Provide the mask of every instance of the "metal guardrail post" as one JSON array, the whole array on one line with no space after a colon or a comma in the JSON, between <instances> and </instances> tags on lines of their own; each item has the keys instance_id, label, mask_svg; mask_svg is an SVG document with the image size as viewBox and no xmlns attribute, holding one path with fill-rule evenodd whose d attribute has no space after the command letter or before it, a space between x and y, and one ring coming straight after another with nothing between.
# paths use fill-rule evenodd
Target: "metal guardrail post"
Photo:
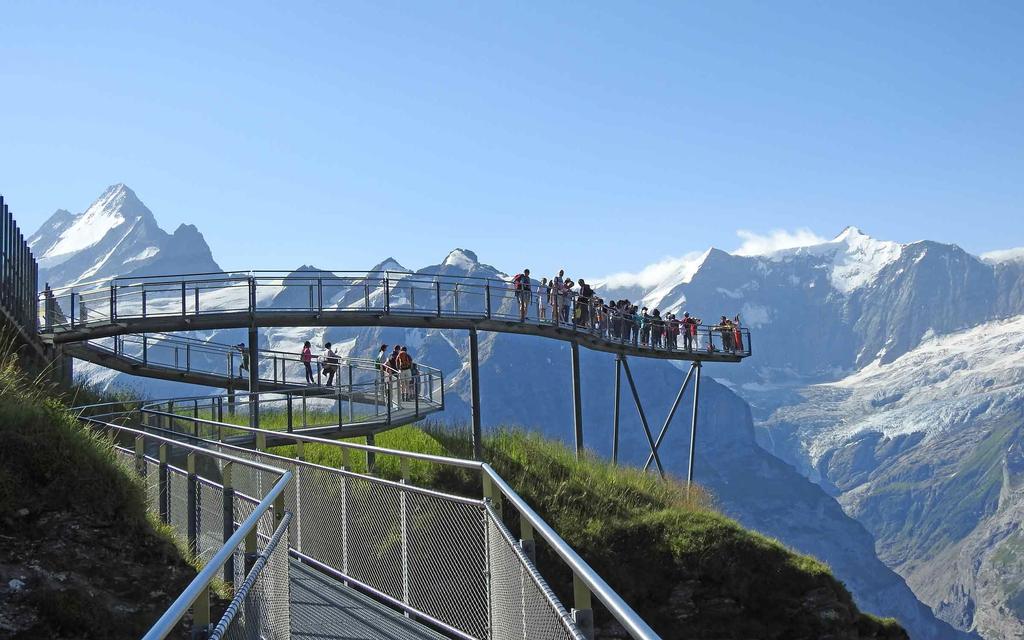
<instances>
[{"instance_id":1,"label":"metal guardrail post","mask_svg":"<svg viewBox=\"0 0 1024 640\"><path fill-rule=\"evenodd\" d=\"M536 546L533 528L529 521L524 518L520 518L520 546L531 562L536 563Z\"/></svg>"},{"instance_id":2,"label":"metal guardrail post","mask_svg":"<svg viewBox=\"0 0 1024 640\"><path fill-rule=\"evenodd\" d=\"M579 577L577 573L573 572L573 584L574 602L571 614L575 622L585 637L589 640L593 640L595 636L594 621L592 605L591 592Z\"/></svg>"},{"instance_id":3,"label":"metal guardrail post","mask_svg":"<svg viewBox=\"0 0 1024 640\"><path fill-rule=\"evenodd\" d=\"M223 522L222 528L223 542L227 542L234 533L235 529L234 522L234 494L232 473L234 464L230 461L225 461L221 473L222 478ZM232 554L224 566L224 581L230 584L234 584L234 554Z\"/></svg>"},{"instance_id":4,"label":"metal guardrail post","mask_svg":"<svg viewBox=\"0 0 1024 640\"><path fill-rule=\"evenodd\" d=\"M48 283L47 283L44 290L44 325L47 333L52 333L53 329L53 321L55 313L55 300L51 289Z\"/></svg>"},{"instance_id":5,"label":"metal guardrail post","mask_svg":"<svg viewBox=\"0 0 1024 640\"><path fill-rule=\"evenodd\" d=\"M485 285L485 294L486 316L489 320L492 316L491 301L491 293L490 284L488 281Z\"/></svg>"},{"instance_id":6,"label":"metal guardrail post","mask_svg":"<svg viewBox=\"0 0 1024 640\"><path fill-rule=\"evenodd\" d=\"M182 279L181 288L181 314L184 318L187 314L187 305L186 300L187 298L186 281Z\"/></svg>"},{"instance_id":7,"label":"metal guardrail post","mask_svg":"<svg viewBox=\"0 0 1024 640\"><path fill-rule=\"evenodd\" d=\"M322 277L317 277L317 310L322 312L323 308L323 288Z\"/></svg>"},{"instance_id":8,"label":"metal guardrail post","mask_svg":"<svg viewBox=\"0 0 1024 640\"><path fill-rule=\"evenodd\" d=\"M193 314L198 315L200 311L200 299L199 286L197 283L194 288L194 305Z\"/></svg>"},{"instance_id":9,"label":"metal guardrail post","mask_svg":"<svg viewBox=\"0 0 1024 640\"><path fill-rule=\"evenodd\" d=\"M390 284L389 279L385 277L383 280L384 290L385 294L384 299L384 310L385 314L390 313Z\"/></svg>"},{"instance_id":10,"label":"metal guardrail post","mask_svg":"<svg viewBox=\"0 0 1024 640\"><path fill-rule=\"evenodd\" d=\"M109 297L110 311L109 309L110 322L113 323L116 318L116 285L112 282L109 288Z\"/></svg>"},{"instance_id":11,"label":"metal guardrail post","mask_svg":"<svg viewBox=\"0 0 1024 640\"><path fill-rule=\"evenodd\" d=\"M348 365L348 409L349 423L354 422L353 401L352 395L353 393L353 366L351 362Z\"/></svg>"},{"instance_id":12,"label":"metal guardrail post","mask_svg":"<svg viewBox=\"0 0 1024 640\"><path fill-rule=\"evenodd\" d=\"M136 472L140 477L145 478L147 474L147 471L145 463L145 445L144 436L138 434L135 439L134 453L135 455L135 466Z\"/></svg>"},{"instance_id":13,"label":"metal guardrail post","mask_svg":"<svg viewBox=\"0 0 1024 640\"><path fill-rule=\"evenodd\" d=\"M187 517L187 533L188 553L194 558L198 556L199 549L198 544L198 519L199 515L198 492L198 483L196 471L196 460L195 453L191 451L186 456L187 483L186 509Z\"/></svg>"},{"instance_id":14,"label":"metal guardrail post","mask_svg":"<svg viewBox=\"0 0 1024 640\"><path fill-rule=\"evenodd\" d=\"M342 474L342 481L340 489L341 531L342 567L343 573L348 574L349 569L348 556L348 531L349 527L348 506L348 490L349 478L347 474ZM340 471L347 471L350 467L350 450L346 447L342 447Z\"/></svg>"},{"instance_id":15,"label":"metal guardrail post","mask_svg":"<svg viewBox=\"0 0 1024 640\"><path fill-rule=\"evenodd\" d=\"M185 347L186 363L186 372L191 372L191 353L190 344L186 343Z\"/></svg>"},{"instance_id":16,"label":"metal guardrail post","mask_svg":"<svg viewBox=\"0 0 1024 640\"><path fill-rule=\"evenodd\" d=\"M145 333L142 337L142 362L144 366L148 364L148 339Z\"/></svg>"},{"instance_id":17,"label":"metal guardrail post","mask_svg":"<svg viewBox=\"0 0 1024 640\"><path fill-rule=\"evenodd\" d=\"M143 283L141 292L142 308L142 318L146 319L147 315L147 292L145 287L145 283Z\"/></svg>"},{"instance_id":18,"label":"metal guardrail post","mask_svg":"<svg viewBox=\"0 0 1024 640\"><path fill-rule=\"evenodd\" d=\"M374 473L375 467L375 452L371 451L366 451L367 461L367 473L371 475ZM369 446L375 446L375 438L374 434L368 434L365 439L366 445Z\"/></svg>"},{"instance_id":19,"label":"metal guardrail post","mask_svg":"<svg viewBox=\"0 0 1024 640\"><path fill-rule=\"evenodd\" d=\"M192 637L198 640L205 640L208 636L211 630L210 595L210 586L208 583L202 590L192 606L193 620Z\"/></svg>"},{"instance_id":20,"label":"metal guardrail post","mask_svg":"<svg viewBox=\"0 0 1024 640\"><path fill-rule=\"evenodd\" d=\"M400 493L400 537L402 569L402 590L403 596L402 600L405 604L409 604L410 600L409 575L409 554L408 550L409 542L408 519L407 492L403 490ZM401 484L407 484L409 479L408 459L403 457L400 461L401 471Z\"/></svg>"},{"instance_id":21,"label":"metal guardrail post","mask_svg":"<svg viewBox=\"0 0 1024 640\"><path fill-rule=\"evenodd\" d=\"M442 314L442 302L440 280L435 280L436 302L436 313L439 318Z\"/></svg>"},{"instance_id":22,"label":"metal guardrail post","mask_svg":"<svg viewBox=\"0 0 1024 640\"><path fill-rule=\"evenodd\" d=\"M166 444L160 443L158 455L159 465L158 486L159 506L159 514L161 522L165 523L169 523L170 507L169 484L168 453L168 449Z\"/></svg>"},{"instance_id":23,"label":"metal guardrail post","mask_svg":"<svg viewBox=\"0 0 1024 640\"><path fill-rule=\"evenodd\" d=\"M493 509L499 518L503 517L503 497L501 492L495 485L492 479L486 473L482 473L483 498L491 503Z\"/></svg>"},{"instance_id":24,"label":"metal guardrail post","mask_svg":"<svg viewBox=\"0 0 1024 640\"><path fill-rule=\"evenodd\" d=\"M293 432L293 403L291 394L286 394L286 428L289 433Z\"/></svg>"},{"instance_id":25,"label":"metal guardrail post","mask_svg":"<svg viewBox=\"0 0 1024 640\"><path fill-rule=\"evenodd\" d=\"M77 294L73 291L69 294L70 302L70 311L69 318L70 326L73 330L75 327L75 320L76 316L75 311L75 301Z\"/></svg>"},{"instance_id":26,"label":"metal guardrail post","mask_svg":"<svg viewBox=\"0 0 1024 640\"><path fill-rule=\"evenodd\" d=\"M266 433L260 429L255 435L255 447L257 451L266 451L267 447L266 438Z\"/></svg>"}]
</instances>

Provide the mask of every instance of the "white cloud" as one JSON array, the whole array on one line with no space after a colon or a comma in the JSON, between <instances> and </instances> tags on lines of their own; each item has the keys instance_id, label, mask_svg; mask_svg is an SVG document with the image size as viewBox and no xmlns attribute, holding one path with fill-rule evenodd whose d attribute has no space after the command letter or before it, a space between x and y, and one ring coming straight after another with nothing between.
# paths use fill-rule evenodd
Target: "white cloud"
<instances>
[{"instance_id":1,"label":"white cloud","mask_svg":"<svg viewBox=\"0 0 1024 640\"><path fill-rule=\"evenodd\" d=\"M742 229L737 230L736 234L743 242L741 246L732 252L736 255L747 256L766 255L781 250L814 245L825 243L827 239L819 236L809 229L805 228L801 228L791 231L780 229L773 230L766 235L761 235L751 231Z\"/></svg>"},{"instance_id":2,"label":"white cloud","mask_svg":"<svg viewBox=\"0 0 1024 640\"><path fill-rule=\"evenodd\" d=\"M702 263L708 252L692 252L680 257L667 258L647 266L638 272L622 272L610 275L600 280L600 286L611 288L632 287L636 286L646 289L657 285L671 278L676 281L689 281Z\"/></svg>"},{"instance_id":3,"label":"white cloud","mask_svg":"<svg viewBox=\"0 0 1024 640\"><path fill-rule=\"evenodd\" d=\"M1024 261L1024 246L1017 248L1001 250L996 250L981 254L981 260L992 263L1018 261Z\"/></svg>"}]
</instances>

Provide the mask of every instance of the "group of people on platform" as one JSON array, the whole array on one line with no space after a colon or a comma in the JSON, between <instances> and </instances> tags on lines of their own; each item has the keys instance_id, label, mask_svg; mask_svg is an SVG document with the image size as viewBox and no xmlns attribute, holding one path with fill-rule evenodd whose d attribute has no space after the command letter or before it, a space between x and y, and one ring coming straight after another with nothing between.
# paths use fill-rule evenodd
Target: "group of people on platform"
<instances>
[{"instance_id":1,"label":"group of people on platform","mask_svg":"<svg viewBox=\"0 0 1024 640\"><path fill-rule=\"evenodd\" d=\"M392 351L388 353L388 345L382 344L375 358L375 364L382 381L397 380L402 400L412 400L416 392L414 380L416 365L406 346L395 345ZM317 358L321 372L327 376L326 386L333 386L335 377L340 367L341 357L334 349L331 342L325 342L321 355ZM313 372L312 365L314 358L310 341L305 341L301 353L301 360L305 368L306 383L310 385L318 384Z\"/></svg>"},{"instance_id":2,"label":"group of people on platform","mask_svg":"<svg viewBox=\"0 0 1024 640\"><path fill-rule=\"evenodd\" d=\"M632 303L627 299L606 301L596 295L594 289L581 278L575 283L559 269L558 275L550 279L545 277L535 284L531 281L530 269L525 269L511 280L519 308L520 321L525 322L529 318L531 305L536 304L538 320L543 323L564 324L589 330L608 339L659 349L692 351L699 350L740 353L744 351L743 338L739 314L732 319L723 315L717 325L708 327L706 343L701 346L697 328L703 325L702 320L684 312L681 318L672 313L663 314L658 310ZM712 335L720 335L720 345L716 345ZM679 342L680 334L683 339L681 348Z\"/></svg>"}]
</instances>

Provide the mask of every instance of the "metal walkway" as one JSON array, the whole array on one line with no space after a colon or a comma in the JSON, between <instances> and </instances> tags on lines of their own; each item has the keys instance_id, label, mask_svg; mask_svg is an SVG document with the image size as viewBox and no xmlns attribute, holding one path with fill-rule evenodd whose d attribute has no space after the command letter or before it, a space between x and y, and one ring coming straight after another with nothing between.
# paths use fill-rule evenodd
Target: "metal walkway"
<instances>
[{"instance_id":1,"label":"metal walkway","mask_svg":"<svg viewBox=\"0 0 1024 640\"><path fill-rule=\"evenodd\" d=\"M328 576L293 559L289 566L291 610L291 638L298 640L444 640L446 637L407 617L402 613L382 604Z\"/></svg>"},{"instance_id":2,"label":"metal walkway","mask_svg":"<svg viewBox=\"0 0 1024 640\"><path fill-rule=\"evenodd\" d=\"M563 315L545 313L543 318L532 297L524 320L520 316L517 293L508 281L428 273L316 271L291 273L254 271L243 274L219 273L123 278L42 292L40 329L44 339L57 344L128 334L235 328L336 326L382 326L412 328L476 330L542 336L616 354L675 360L737 362L752 354L749 330L705 325L698 327L693 349L676 340L644 340L642 329L626 337L621 329L623 317L574 296L560 297L556 305Z\"/></svg>"}]
</instances>

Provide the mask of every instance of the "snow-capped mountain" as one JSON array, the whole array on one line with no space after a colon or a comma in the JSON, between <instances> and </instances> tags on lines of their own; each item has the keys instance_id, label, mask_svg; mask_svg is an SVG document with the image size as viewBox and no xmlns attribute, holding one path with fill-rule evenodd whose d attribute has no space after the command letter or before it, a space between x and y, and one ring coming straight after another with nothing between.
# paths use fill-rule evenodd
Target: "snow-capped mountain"
<instances>
[{"instance_id":1,"label":"snow-capped mountain","mask_svg":"<svg viewBox=\"0 0 1024 640\"><path fill-rule=\"evenodd\" d=\"M1024 609L1017 605L1024 568L1024 534L1020 530L1024 507L1024 469L1021 440L1024 418L1024 315L945 335L928 335L916 349L885 365L878 361L837 382L811 386L800 391L804 401L775 411L759 431L759 438L768 449L802 467L837 496L847 512L861 520L876 537L883 559L905 576L917 594L946 620L963 628L976 628L986 637L1000 638L1024 636Z\"/></svg>"},{"instance_id":2,"label":"snow-capped mountain","mask_svg":"<svg viewBox=\"0 0 1024 640\"><path fill-rule=\"evenodd\" d=\"M144 275L164 273L220 271L208 246L196 227L182 224L171 235L160 228L151 212L125 184L111 186L81 214L75 215L63 209L54 213L28 240L39 265L39 279L41 287L47 283L56 287L115 276Z\"/></svg>"}]
</instances>

